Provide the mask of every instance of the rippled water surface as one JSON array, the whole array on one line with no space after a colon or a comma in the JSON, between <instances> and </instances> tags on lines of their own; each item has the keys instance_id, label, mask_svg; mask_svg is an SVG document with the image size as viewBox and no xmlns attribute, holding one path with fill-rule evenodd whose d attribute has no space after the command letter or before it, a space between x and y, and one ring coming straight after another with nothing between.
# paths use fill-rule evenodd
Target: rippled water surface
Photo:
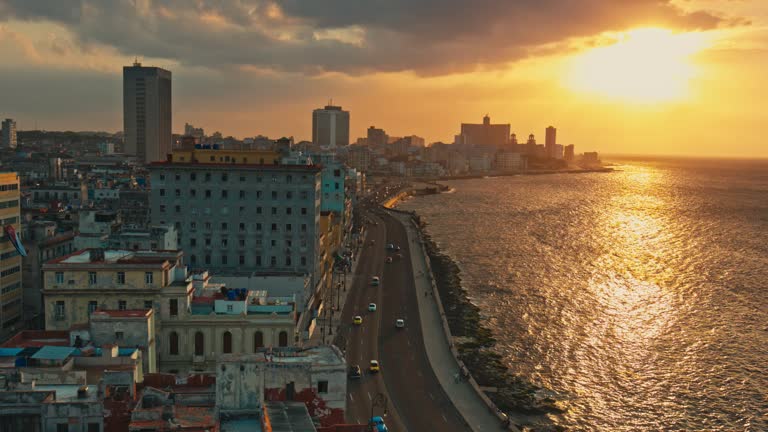
<instances>
[{"instance_id":1,"label":"rippled water surface","mask_svg":"<svg viewBox=\"0 0 768 432\"><path fill-rule=\"evenodd\" d=\"M499 340L498 347L513 371L568 396L570 409L557 421L572 430L627 431L664 430L768 431L768 162L658 160L624 162L616 173L504 177L449 182L456 192L413 199L401 205L404 210L415 210L427 219L429 231L441 247L460 263L465 285L485 313Z\"/></svg>"}]
</instances>

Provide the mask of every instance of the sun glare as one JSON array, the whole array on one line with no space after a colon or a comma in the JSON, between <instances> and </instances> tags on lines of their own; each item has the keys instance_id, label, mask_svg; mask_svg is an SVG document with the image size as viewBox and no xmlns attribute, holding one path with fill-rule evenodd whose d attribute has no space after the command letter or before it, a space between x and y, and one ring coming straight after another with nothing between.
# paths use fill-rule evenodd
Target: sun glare
<instances>
[{"instance_id":1,"label":"sun glare","mask_svg":"<svg viewBox=\"0 0 768 432\"><path fill-rule=\"evenodd\" d=\"M664 29L649 28L634 30L616 35L617 41L612 45L595 48L573 58L567 74L567 86L573 90L634 103L654 103L681 99L687 96L689 81L696 75L696 66L690 58L708 45L707 35L699 32L678 34Z\"/></svg>"}]
</instances>

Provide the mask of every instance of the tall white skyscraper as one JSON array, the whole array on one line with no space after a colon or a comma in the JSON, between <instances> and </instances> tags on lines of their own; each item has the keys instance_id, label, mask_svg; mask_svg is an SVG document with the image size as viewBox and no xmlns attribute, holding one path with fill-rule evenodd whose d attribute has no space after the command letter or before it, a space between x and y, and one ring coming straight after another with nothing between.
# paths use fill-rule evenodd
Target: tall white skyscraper
<instances>
[{"instance_id":1,"label":"tall white skyscraper","mask_svg":"<svg viewBox=\"0 0 768 432\"><path fill-rule=\"evenodd\" d=\"M2 122L2 126L0 134L0 148L11 149L15 149L17 145L16 122L12 119L6 119Z\"/></svg>"},{"instance_id":2,"label":"tall white skyscraper","mask_svg":"<svg viewBox=\"0 0 768 432\"><path fill-rule=\"evenodd\" d=\"M321 109L317 109L313 111L313 131L312 140L314 144L322 146L345 146L349 144L349 120L350 118L349 111L345 111L339 106L328 105Z\"/></svg>"},{"instance_id":3,"label":"tall white skyscraper","mask_svg":"<svg viewBox=\"0 0 768 432\"><path fill-rule=\"evenodd\" d=\"M137 62L130 66L126 66L123 70L123 98L125 143L124 148L125 153L136 156L140 160L146 162L165 160L167 155L172 149L172 77L171 72L157 67L144 67Z\"/></svg>"}]
</instances>

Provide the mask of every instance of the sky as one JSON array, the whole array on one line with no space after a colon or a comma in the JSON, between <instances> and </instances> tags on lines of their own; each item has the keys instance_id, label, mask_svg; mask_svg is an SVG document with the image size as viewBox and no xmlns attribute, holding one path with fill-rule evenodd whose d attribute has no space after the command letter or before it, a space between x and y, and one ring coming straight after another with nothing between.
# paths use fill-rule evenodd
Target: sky
<instances>
[{"instance_id":1,"label":"sky","mask_svg":"<svg viewBox=\"0 0 768 432\"><path fill-rule=\"evenodd\" d=\"M558 127L558 143L576 145L577 151L598 151L604 153L750 157L768 157L768 148L762 130L768 122L764 101L768 95L768 0L759 0L287 0L0 0L0 117L16 118L19 129L119 131L122 127L122 68L138 58L143 64L163 67L173 71L173 131L181 132L185 123L241 138L258 135L311 139L311 111L332 101L351 112L351 140L363 136L371 124L385 129L390 136L418 135L432 141L452 142L462 122L479 123L487 113L494 123L508 123L519 138L534 133L540 141L548 124Z\"/></svg>"}]
</instances>

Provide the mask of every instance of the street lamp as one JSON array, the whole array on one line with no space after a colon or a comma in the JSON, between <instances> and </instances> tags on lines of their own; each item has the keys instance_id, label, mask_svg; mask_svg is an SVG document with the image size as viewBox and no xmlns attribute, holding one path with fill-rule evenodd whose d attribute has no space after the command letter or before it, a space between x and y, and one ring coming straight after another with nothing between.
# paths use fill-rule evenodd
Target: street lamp
<instances>
[{"instance_id":1,"label":"street lamp","mask_svg":"<svg viewBox=\"0 0 768 432\"><path fill-rule=\"evenodd\" d=\"M369 420L370 431L373 432L375 426L373 422L374 412L374 407L383 407L384 411L383 410L383 415L387 415L387 410L388 400L386 396L382 393L378 393L373 398L371 404L371 414Z\"/></svg>"}]
</instances>

